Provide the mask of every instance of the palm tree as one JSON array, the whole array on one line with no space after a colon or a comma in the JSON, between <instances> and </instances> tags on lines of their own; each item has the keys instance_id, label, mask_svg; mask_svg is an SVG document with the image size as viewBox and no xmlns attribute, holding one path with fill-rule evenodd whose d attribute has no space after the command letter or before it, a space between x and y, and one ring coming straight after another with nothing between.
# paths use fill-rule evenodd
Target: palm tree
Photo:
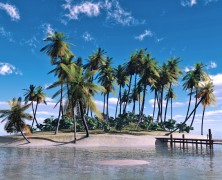
<instances>
[{"instance_id":1,"label":"palm tree","mask_svg":"<svg viewBox=\"0 0 222 180\"><path fill-rule=\"evenodd\" d=\"M45 46L39 51L43 52L47 53L45 54L51 57L51 64L53 65L57 65L57 67L53 70L49 72L55 72L55 75L57 75L61 82L64 80L59 76L62 74L61 71L60 63L62 63L62 59L63 60L70 57L74 57L74 55L70 49L69 44L71 44L65 41L69 39L69 37L64 35L64 33L55 32L52 34L48 34L48 37L43 41L49 42L49 44ZM62 112L62 118L63 116L63 104L62 106L63 100L63 84L64 83L60 83L60 98L59 115L58 119L60 119L60 115ZM57 134L56 132L55 134Z\"/></svg>"},{"instance_id":2,"label":"palm tree","mask_svg":"<svg viewBox=\"0 0 222 180\"><path fill-rule=\"evenodd\" d=\"M122 111L121 107L122 107L121 93L122 95L122 88L124 88L127 83L128 85L128 77L126 73L126 71L124 67L125 66L119 65L118 67L114 69L115 74L114 74L116 78L117 82L117 83L119 86L119 95L116 107L117 110L118 106L118 102L120 105L119 113L120 115ZM115 116L116 118L116 115Z\"/></svg>"},{"instance_id":3,"label":"palm tree","mask_svg":"<svg viewBox=\"0 0 222 180\"><path fill-rule=\"evenodd\" d=\"M0 118L4 118L1 122L7 121L4 128L7 132L20 132L24 138L29 144L30 142L25 136L23 132L24 131L25 131L30 134L30 130L28 126L26 125L25 120L25 119L30 120L32 120L32 116L30 114L23 112L26 110L30 107L30 104L28 104L22 105L22 100L20 96L18 99L15 98L14 97L12 101L8 101L10 108L9 110L0 110Z\"/></svg>"},{"instance_id":4,"label":"palm tree","mask_svg":"<svg viewBox=\"0 0 222 180\"><path fill-rule=\"evenodd\" d=\"M76 66L73 65L69 67L63 64L62 65L63 70L67 73L68 77L68 81L70 85L70 91L69 91L72 103L73 115L74 113L74 109L77 103L78 104L79 104L81 116L86 132L86 137L89 137L88 127L85 119L84 112L84 107L89 107L91 111L95 112L99 119L102 119L102 116L99 110L94 101L91 92L89 91L90 89L93 93L97 93L100 91L105 91L102 87L91 82L89 80L92 76L94 72L85 72L85 74L83 74L83 68Z\"/></svg>"},{"instance_id":5,"label":"palm tree","mask_svg":"<svg viewBox=\"0 0 222 180\"><path fill-rule=\"evenodd\" d=\"M204 108L203 109L202 123L201 128L201 135L203 135L203 120L204 116L205 108L207 105L215 104L216 100L215 101L215 97L213 93L213 85L212 81L204 81L206 82L202 82L201 88L198 89L197 98L200 99L198 103L196 105L192 111L186 118L183 122L182 125L184 125L193 114L201 103L202 103ZM165 134L167 135L171 134L177 130L178 130L179 127L175 129L169 133Z\"/></svg>"},{"instance_id":6,"label":"palm tree","mask_svg":"<svg viewBox=\"0 0 222 180\"><path fill-rule=\"evenodd\" d=\"M34 115L37 126L38 126L38 121L37 123L36 115L38 107L39 104L43 102L45 104L47 104L45 100L46 96L47 95L43 92L43 88L40 86L39 85L36 89L35 97L36 105Z\"/></svg>"},{"instance_id":7,"label":"palm tree","mask_svg":"<svg viewBox=\"0 0 222 180\"><path fill-rule=\"evenodd\" d=\"M115 79L114 70L111 66L111 62L112 58L107 57L105 64L100 67L100 69L99 73L97 77L98 77L98 82L101 83L101 84L105 89L106 90L104 96L106 93L106 117L108 121L109 115L108 107L109 105L109 95L112 91L114 94L115 89L114 87Z\"/></svg>"},{"instance_id":8,"label":"palm tree","mask_svg":"<svg viewBox=\"0 0 222 180\"><path fill-rule=\"evenodd\" d=\"M143 97L141 109L139 115L140 113L139 123L140 123L142 115L143 115L143 110L144 110L146 94L147 86L151 86L150 87L156 82L156 80L159 76L157 63L156 63L154 58L151 58L151 54L150 53L146 53L148 54L144 57L143 67L140 72L141 80L140 78L139 84L143 85Z\"/></svg>"},{"instance_id":9,"label":"palm tree","mask_svg":"<svg viewBox=\"0 0 222 180\"><path fill-rule=\"evenodd\" d=\"M179 59L181 58L172 58L168 60L168 64L167 64L169 71L171 74L171 78L169 80L169 85L168 92L169 94L167 95L172 95L172 86L173 84L177 84L178 78L182 76L182 72L179 67L178 65L181 60ZM167 111L169 98L171 98L171 103L172 101L172 100L171 96L166 96L166 105L164 119L164 121L165 123ZM172 119L172 115L171 113L171 117Z\"/></svg>"},{"instance_id":10,"label":"palm tree","mask_svg":"<svg viewBox=\"0 0 222 180\"><path fill-rule=\"evenodd\" d=\"M63 32L55 32L52 34L48 34L48 37L43 41L49 42L49 44L43 47L40 51L46 53L46 55L51 57L51 63L53 66L56 61L57 63L57 59L59 59L70 56L70 55L74 55L70 49L70 43L66 42L69 38L68 36L65 36Z\"/></svg>"},{"instance_id":11,"label":"palm tree","mask_svg":"<svg viewBox=\"0 0 222 180\"><path fill-rule=\"evenodd\" d=\"M200 89L198 93L197 94L197 98L202 99L201 104L202 102L203 108L202 118L201 127L201 135L203 135L203 125L204 117L206 106L210 106L211 104L216 105L216 102L215 97L213 93L213 82L209 81L205 82L204 82L200 84Z\"/></svg>"},{"instance_id":12,"label":"palm tree","mask_svg":"<svg viewBox=\"0 0 222 180\"><path fill-rule=\"evenodd\" d=\"M167 110L169 99L171 100L171 120L172 118L172 99L176 99L176 96L172 88L169 88L168 93L167 91L165 99L166 101L166 108L164 118L164 123L166 120L166 116Z\"/></svg>"},{"instance_id":13,"label":"palm tree","mask_svg":"<svg viewBox=\"0 0 222 180\"><path fill-rule=\"evenodd\" d=\"M31 102L32 111L33 115L33 119L32 126L32 128L35 120L37 125L37 120L36 120L34 107L33 103L35 100L35 87L34 85L30 85L29 88L30 89L23 89L26 91L24 95L25 97L25 99L24 100L26 104L29 102Z\"/></svg>"}]
</instances>

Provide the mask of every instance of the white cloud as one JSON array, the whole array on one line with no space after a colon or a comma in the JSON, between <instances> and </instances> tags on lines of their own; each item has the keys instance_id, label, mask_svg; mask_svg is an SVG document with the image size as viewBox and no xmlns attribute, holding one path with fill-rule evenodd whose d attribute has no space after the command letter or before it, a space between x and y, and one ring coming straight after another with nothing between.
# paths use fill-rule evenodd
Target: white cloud
<instances>
[{"instance_id":1,"label":"white cloud","mask_svg":"<svg viewBox=\"0 0 222 180\"><path fill-rule=\"evenodd\" d=\"M19 70L14 66L8 63L4 63L0 62L0 75L9 75L13 73L15 73L17 75L22 75L22 72Z\"/></svg>"},{"instance_id":2,"label":"white cloud","mask_svg":"<svg viewBox=\"0 0 222 180\"><path fill-rule=\"evenodd\" d=\"M14 40L13 40L11 32L7 32L4 28L5 27L0 27L0 35L5 38L11 42L14 42Z\"/></svg>"},{"instance_id":3,"label":"white cloud","mask_svg":"<svg viewBox=\"0 0 222 180\"><path fill-rule=\"evenodd\" d=\"M109 98L109 103L115 105L117 104L118 98Z\"/></svg>"},{"instance_id":4,"label":"white cloud","mask_svg":"<svg viewBox=\"0 0 222 180\"><path fill-rule=\"evenodd\" d=\"M164 38L156 38L156 42L158 43L164 40Z\"/></svg>"},{"instance_id":5,"label":"white cloud","mask_svg":"<svg viewBox=\"0 0 222 180\"><path fill-rule=\"evenodd\" d=\"M153 35L153 33L149 30L145 30L143 33L137 36L135 36L135 40L136 39L140 41L143 41L145 37L152 37Z\"/></svg>"},{"instance_id":6,"label":"white cloud","mask_svg":"<svg viewBox=\"0 0 222 180\"><path fill-rule=\"evenodd\" d=\"M34 36L29 39L23 42L25 44L33 48L37 48L37 47L39 43L39 42L35 36Z\"/></svg>"},{"instance_id":7,"label":"white cloud","mask_svg":"<svg viewBox=\"0 0 222 180\"><path fill-rule=\"evenodd\" d=\"M186 103L182 102L173 102L173 107L176 107L174 108L178 107L182 107L186 106ZM154 107L154 99L150 99L149 102L150 106ZM164 99L163 103L163 107L166 107L166 102ZM170 100L168 103L168 109L170 106ZM157 108L157 103L156 106Z\"/></svg>"},{"instance_id":8,"label":"white cloud","mask_svg":"<svg viewBox=\"0 0 222 180\"><path fill-rule=\"evenodd\" d=\"M20 18L20 17L18 9L14 6L7 3L5 3L5 4L0 2L0 9L5 10L8 15L10 16L13 21L21 19Z\"/></svg>"},{"instance_id":9,"label":"white cloud","mask_svg":"<svg viewBox=\"0 0 222 180\"><path fill-rule=\"evenodd\" d=\"M94 39L90 33L86 32L85 32L82 37L83 37L84 40L88 42L93 40Z\"/></svg>"},{"instance_id":10,"label":"white cloud","mask_svg":"<svg viewBox=\"0 0 222 180\"><path fill-rule=\"evenodd\" d=\"M216 62L212 61L211 61L209 65L208 64L207 69L213 69L217 67L217 66Z\"/></svg>"},{"instance_id":11,"label":"white cloud","mask_svg":"<svg viewBox=\"0 0 222 180\"><path fill-rule=\"evenodd\" d=\"M42 115L53 116L57 116L57 114L52 112L46 111L37 111L36 114L38 115ZM31 114L32 114L32 111L28 112Z\"/></svg>"},{"instance_id":12,"label":"white cloud","mask_svg":"<svg viewBox=\"0 0 222 180\"><path fill-rule=\"evenodd\" d=\"M106 0L102 0L97 2L93 2L87 1L80 3L81 4L72 5L72 0L66 0L66 4L63 4L63 8L69 12L64 15L70 20L78 20L80 15L85 15L89 17L96 17L100 15L102 11L105 13L106 20L110 21L117 24L125 25L129 26L130 25L145 24L145 20L140 22L132 16L130 12L125 11L117 0L109 0L111 1ZM61 22L65 24L68 23L64 20Z\"/></svg>"},{"instance_id":13,"label":"white cloud","mask_svg":"<svg viewBox=\"0 0 222 180\"><path fill-rule=\"evenodd\" d=\"M212 2L217 2L219 0L205 0L205 4L207 5Z\"/></svg>"},{"instance_id":14,"label":"white cloud","mask_svg":"<svg viewBox=\"0 0 222 180\"><path fill-rule=\"evenodd\" d=\"M70 19L74 19L75 20L79 19L79 15L82 14L84 14L90 17L97 16L100 14L100 3L84 2L80 4L72 6L71 3L73 1L67 0L66 0L66 4L63 5L63 7L64 9L69 11L69 13L64 16L66 16Z\"/></svg>"},{"instance_id":15,"label":"white cloud","mask_svg":"<svg viewBox=\"0 0 222 180\"><path fill-rule=\"evenodd\" d=\"M45 35L52 34L56 31L52 28L52 25L48 23L45 23L41 25L41 28L44 34Z\"/></svg>"},{"instance_id":16,"label":"white cloud","mask_svg":"<svg viewBox=\"0 0 222 180\"><path fill-rule=\"evenodd\" d=\"M182 6L185 7L191 7L197 4L197 0L182 0L181 3Z\"/></svg>"}]
</instances>

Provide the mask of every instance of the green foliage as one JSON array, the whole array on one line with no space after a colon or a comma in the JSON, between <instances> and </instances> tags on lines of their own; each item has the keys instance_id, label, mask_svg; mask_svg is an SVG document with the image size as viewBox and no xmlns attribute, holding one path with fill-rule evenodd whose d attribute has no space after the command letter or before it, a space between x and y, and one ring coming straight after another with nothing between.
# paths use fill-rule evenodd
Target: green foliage
<instances>
[{"instance_id":1,"label":"green foliage","mask_svg":"<svg viewBox=\"0 0 222 180\"><path fill-rule=\"evenodd\" d=\"M167 121L165 121L163 125L164 125L165 129L169 130L170 131L175 129L176 127L176 120L170 119Z\"/></svg>"},{"instance_id":2,"label":"green foliage","mask_svg":"<svg viewBox=\"0 0 222 180\"><path fill-rule=\"evenodd\" d=\"M179 123L177 124L176 125L176 126L179 130L179 132L184 132L184 131L188 133L191 131L189 130L193 130L193 127L187 126L187 124L183 123Z\"/></svg>"},{"instance_id":3,"label":"green foliage","mask_svg":"<svg viewBox=\"0 0 222 180\"><path fill-rule=\"evenodd\" d=\"M149 130L158 130L156 131L160 130L163 130L160 124L161 123L153 122L151 124L150 122Z\"/></svg>"}]
</instances>

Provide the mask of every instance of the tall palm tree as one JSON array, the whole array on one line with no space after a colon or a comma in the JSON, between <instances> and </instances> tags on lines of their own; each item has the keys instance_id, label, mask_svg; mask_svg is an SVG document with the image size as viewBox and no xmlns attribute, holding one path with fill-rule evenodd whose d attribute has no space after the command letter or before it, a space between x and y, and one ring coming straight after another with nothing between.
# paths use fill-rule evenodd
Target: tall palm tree
<instances>
[{"instance_id":1,"label":"tall palm tree","mask_svg":"<svg viewBox=\"0 0 222 180\"><path fill-rule=\"evenodd\" d=\"M172 85L174 84L178 84L177 81L178 83L178 78L182 76L182 72L180 68L179 67L179 62L181 61L180 58L172 58L168 60L168 64L167 64L169 71L171 74L171 78L169 80L169 85L168 92L169 94L167 95L172 95ZM168 106L168 102L170 98L172 103L172 99L171 96L166 96L166 105L164 119L164 123L166 119L166 117Z\"/></svg>"},{"instance_id":2,"label":"tall palm tree","mask_svg":"<svg viewBox=\"0 0 222 180\"><path fill-rule=\"evenodd\" d=\"M171 120L172 118L172 99L176 99L176 96L173 90L173 88L169 88L166 94L165 101L166 99L166 108L164 118L164 123L166 120L166 116L167 110L169 99L171 100Z\"/></svg>"},{"instance_id":3,"label":"tall palm tree","mask_svg":"<svg viewBox=\"0 0 222 180\"><path fill-rule=\"evenodd\" d=\"M143 114L145 103L146 94L147 86L151 86L150 87L156 82L156 78L159 77L157 62L156 63L154 58L151 58L151 54L149 53L148 52L146 56L144 56L144 61L142 65L143 67L140 72L141 80L140 78L139 84L143 85L143 97L141 109L139 115L140 113L139 124L141 120L141 118Z\"/></svg>"},{"instance_id":4,"label":"tall palm tree","mask_svg":"<svg viewBox=\"0 0 222 180\"><path fill-rule=\"evenodd\" d=\"M69 39L69 37L67 36L65 36L63 32L55 32L51 34L48 34L48 37L43 41L50 42L39 51L43 52L47 53L45 54L51 57L51 63L52 65L56 65L57 67L53 70L50 72L55 72L55 75L57 75L61 82L64 80L59 77L61 75L60 71L61 71L60 63L65 59L69 57L74 57L74 55L70 49L70 46L68 46L72 44L65 41ZM60 83L60 99L59 114L58 119L60 119L60 115L61 113L63 118L63 83Z\"/></svg>"},{"instance_id":5,"label":"tall palm tree","mask_svg":"<svg viewBox=\"0 0 222 180\"><path fill-rule=\"evenodd\" d=\"M100 86L89 81L89 80L92 76L94 72L87 72L83 73L83 68L76 66L73 65L69 67L63 64L62 67L64 71L68 74L68 81L71 87L69 91L72 103L73 115L74 113L74 109L77 103L79 104L81 116L86 132L86 137L89 137L88 127L86 122L83 108L88 106L89 107L91 111L95 112L99 119L102 119L102 116L100 112L93 99L92 95L89 90L90 90L94 93L98 93L100 91L105 91L103 90L105 89Z\"/></svg>"},{"instance_id":6,"label":"tall palm tree","mask_svg":"<svg viewBox=\"0 0 222 180\"><path fill-rule=\"evenodd\" d=\"M24 102L25 100L26 105L28 102L31 102L32 111L33 115L33 120L32 124L33 126L35 120L37 125L37 119L36 121L34 106L33 104L35 100L35 87L34 85L30 85L29 88L30 89L23 89L26 91L24 95L25 97Z\"/></svg>"},{"instance_id":7,"label":"tall palm tree","mask_svg":"<svg viewBox=\"0 0 222 180\"><path fill-rule=\"evenodd\" d=\"M106 98L106 117L108 120L109 116L109 95L112 91L114 94L115 90L115 86L114 88L115 80L114 70L111 66L111 62L112 58L107 57L105 64L100 67L100 70L98 76L98 82L104 87L106 91L105 90Z\"/></svg>"},{"instance_id":8,"label":"tall palm tree","mask_svg":"<svg viewBox=\"0 0 222 180\"><path fill-rule=\"evenodd\" d=\"M163 99L164 89L167 87L169 87L171 81L172 83L174 75L173 73L172 75L166 63L164 61L159 72L160 76L158 80L158 83L160 83L160 89L159 106L160 106L159 113L158 113L160 117L161 123L163 123L163 116L162 118L163 112Z\"/></svg>"},{"instance_id":9,"label":"tall palm tree","mask_svg":"<svg viewBox=\"0 0 222 180\"><path fill-rule=\"evenodd\" d=\"M124 86L128 84L128 77L126 73L125 67L121 65L118 66L118 67L114 69L114 71L117 83L119 86L119 94L117 103L116 108L118 108L118 103L120 106L119 113L120 115L122 111L121 107L122 107L121 93L122 95L122 88L126 87Z\"/></svg>"},{"instance_id":10,"label":"tall palm tree","mask_svg":"<svg viewBox=\"0 0 222 180\"><path fill-rule=\"evenodd\" d=\"M197 97L198 99L202 99L201 104L202 102L203 108L202 118L201 127L201 135L203 135L203 124L205 112L206 106L210 106L211 104L216 105L216 102L215 97L213 93L213 82L209 81L206 81L200 84L200 89L198 93L197 92Z\"/></svg>"},{"instance_id":11,"label":"tall palm tree","mask_svg":"<svg viewBox=\"0 0 222 180\"><path fill-rule=\"evenodd\" d=\"M34 116L36 121L37 127L38 125L38 121L37 123L36 115L38 107L39 104L43 102L45 104L47 104L45 98L46 98L46 94L43 92L43 88L40 86L39 85L36 89L35 96L36 105L34 113ZM33 127L33 124L32 125Z\"/></svg>"},{"instance_id":12,"label":"tall palm tree","mask_svg":"<svg viewBox=\"0 0 222 180\"><path fill-rule=\"evenodd\" d=\"M20 132L24 138L29 144L30 142L26 137L23 132L23 131L27 131L25 132L30 133L30 129L29 128L26 124L25 121L25 119L30 120L32 120L32 116L30 114L23 112L26 110L30 107L30 104L28 104L22 105L22 100L20 96L18 99L14 98L13 99L12 101L8 101L10 108L9 110L0 110L0 118L4 118L3 119L1 122L7 121L4 128L7 132Z\"/></svg>"},{"instance_id":13,"label":"tall palm tree","mask_svg":"<svg viewBox=\"0 0 222 180\"><path fill-rule=\"evenodd\" d=\"M129 76L130 76L129 84L128 89L127 101L125 102L127 102L124 107L123 112L124 113L126 112L127 104L129 100L129 98L131 87L132 79L133 75L135 75L134 84L134 88L136 88L137 80L137 74L139 74L141 66L143 62L144 54L146 50L147 49L139 49L141 50L137 51L134 53L130 55L130 59L128 63L124 65L127 67L125 67L127 71L126 71L128 75Z\"/></svg>"}]
</instances>

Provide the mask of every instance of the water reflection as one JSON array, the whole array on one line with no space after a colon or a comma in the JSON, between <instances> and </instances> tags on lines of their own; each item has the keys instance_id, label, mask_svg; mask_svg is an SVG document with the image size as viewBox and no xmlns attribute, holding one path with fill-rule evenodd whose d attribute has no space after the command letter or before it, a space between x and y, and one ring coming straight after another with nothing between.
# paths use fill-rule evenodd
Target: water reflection
<instances>
[{"instance_id":1,"label":"water reflection","mask_svg":"<svg viewBox=\"0 0 222 180\"><path fill-rule=\"evenodd\" d=\"M220 179L222 176L220 165L222 161L222 151L221 147L214 147L214 153L210 152L206 148L200 149L193 148L181 149L179 147L171 148L156 145L156 147L144 148L90 148L86 149L82 148L66 148L62 147L52 148L0 148L0 179L96 179L159 179L216 179ZM144 160L150 163L146 165L130 166L106 166L98 164L99 161L110 160L117 160L120 159L127 159Z\"/></svg>"}]
</instances>

